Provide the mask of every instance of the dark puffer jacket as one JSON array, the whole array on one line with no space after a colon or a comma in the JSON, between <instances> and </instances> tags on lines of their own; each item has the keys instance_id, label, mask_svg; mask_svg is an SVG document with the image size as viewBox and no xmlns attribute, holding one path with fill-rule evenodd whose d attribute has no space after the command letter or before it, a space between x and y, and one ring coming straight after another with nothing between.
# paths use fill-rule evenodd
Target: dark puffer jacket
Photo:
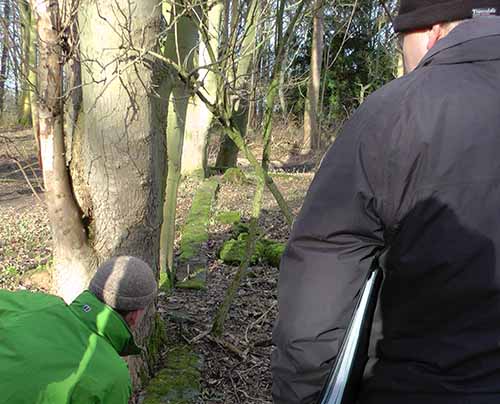
<instances>
[{"instance_id":1,"label":"dark puffer jacket","mask_svg":"<svg viewBox=\"0 0 500 404\"><path fill-rule=\"evenodd\" d=\"M374 366L367 370L361 404L381 404L452 403L487 404L500 402L500 17L484 17L463 22L433 48L413 73L394 81L372 95L357 111L327 154L313 182L294 228L282 261L279 288L279 316L273 336L276 347L272 360L274 403L285 404L314 403L335 357L374 253L389 244L386 274L380 301L381 333L373 351Z\"/></svg>"}]
</instances>

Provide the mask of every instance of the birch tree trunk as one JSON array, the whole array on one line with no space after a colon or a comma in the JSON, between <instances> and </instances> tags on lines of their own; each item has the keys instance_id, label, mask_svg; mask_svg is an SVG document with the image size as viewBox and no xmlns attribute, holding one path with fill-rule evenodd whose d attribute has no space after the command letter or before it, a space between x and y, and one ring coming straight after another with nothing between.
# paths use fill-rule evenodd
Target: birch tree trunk
<instances>
[{"instance_id":1,"label":"birch tree trunk","mask_svg":"<svg viewBox=\"0 0 500 404\"><path fill-rule=\"evenodd\" d=\"M186 122L188 103L191 93L188 85L175 75L172 75L173 85L169 104L166 135L167 143L168 175L166 181L163 214L164 221L161 227L160 256L160 270L167 273L168 283L167 287L173 286L175 273L173 265L173 252L175 236L175 221L178 191L181 175L181 166L183 145ZM179 65L184 66L187 71L191 71L194 66L193 59L198 37L197 27L191 18L187 15L188 9L184 7L182 2L163 2L163 12L170 29L167 33L166 42L163 50L164 56L174 61Z\"/></svg>"},{"instance_id":2,"label":"birch tree trunk","mask_svg":"<svg viewBox=\"0 0 500 404\"><path fill-rule=\"evenodd\" d=\"M323 56L323 33L324 29L323 24L323 0L316 0L313 4L313 31L311 51L311 65L307 96L305 101L303 151L305 153L319 149L321 141L320 134L318 109L321 81L321 69Z\"/></svg>"},{"instance_id":3,"label":"birch tree trunk","mask_svg":"<svg viewBox=\"0 0 500 404\"><path fill-rule=\"evenodd\" d=\"M188 108L187 115L189 118L186 122L184 145L182 155L182 175L188 175L199 174L205 177L207 165L207 149L209 137L209 131L214 117L204 102L203 103L195 94L191 99ZM209 38L209 44L203 38L200 40L198 62L199 69L198 74L203 85L207 100L214 104L217 97L217 77L212 69L202 68L211 64L208 48L209 46L217 56L221 39L221 26L224 4L223 0L216 0L207 6L209 10L206 16L206 27Z\"/></svg>"}]
</instances>

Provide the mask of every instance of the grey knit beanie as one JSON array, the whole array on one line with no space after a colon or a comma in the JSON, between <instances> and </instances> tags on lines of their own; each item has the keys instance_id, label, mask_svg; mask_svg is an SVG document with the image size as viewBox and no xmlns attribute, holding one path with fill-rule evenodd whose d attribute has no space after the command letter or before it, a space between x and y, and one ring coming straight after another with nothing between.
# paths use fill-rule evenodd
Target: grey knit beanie
<instances>
[{"instance_id":1,"label":"grey knit beanie","mask_svg":"<svg viewBox=\"0 0 500 404\"><path fill-rule=\"evenodd\" d=\"M115 309L122 311L131 311L145 308L152 302L156 295L157 291L156 279L152 270L147 263L137 258L129 256L119 256L105 261L97 270L89 285L89 290L100 300Z\"/></svg>"}]
</instances>

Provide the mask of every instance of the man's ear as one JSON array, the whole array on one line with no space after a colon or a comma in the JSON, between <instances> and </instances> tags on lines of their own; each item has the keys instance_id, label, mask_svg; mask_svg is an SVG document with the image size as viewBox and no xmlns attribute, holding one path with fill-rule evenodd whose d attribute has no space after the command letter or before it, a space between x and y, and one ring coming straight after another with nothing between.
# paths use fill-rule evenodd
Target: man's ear
<instances>
[{"instance_id":1,"label":"man's ear","mask_svg":"<svg viewBox=\"0 0 500 404\"><path fill-rule=\"evenodd\" d=\"M138 310L132 311L126 314L124 318L127 323L131 328L135 328L136 324L137 325L141 318L144 311L144 309L142 309Z\"/></svg>"},{"instance_id":2,"label":"man's ear","mask_svg":"<svg viewBox=\"0 0 500 404\"><path fill-rule=\"evenodd\" d=\"M444 31L441 25L437 24L433 26L431 30L429 30L428 37L427 50L429 50L433 47L434 47L437 42L445 36Z\"/></svg>"}]
</instances>

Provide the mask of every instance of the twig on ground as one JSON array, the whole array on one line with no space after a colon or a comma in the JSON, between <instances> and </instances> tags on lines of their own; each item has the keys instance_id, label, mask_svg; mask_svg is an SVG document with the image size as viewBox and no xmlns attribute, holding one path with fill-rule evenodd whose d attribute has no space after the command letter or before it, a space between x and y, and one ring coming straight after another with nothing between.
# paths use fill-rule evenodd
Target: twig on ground
<instances>
[{"instance_id":1,"label":"twig on ground","mask_svg":"<svg viewBox=\"0 0 500 404\"><path fill-rule=\"evenodd\" d=\"M248 339L248 334L251 329L258 324L267 317L268 314L274 309L277 304L277 301L274 301L270 308L263 313L257 320L252 323L246 328L245 335L245 340L247 344L250 344L249 337Z\"/></svg>"},{"instance_id":2,"label":"twig on ground","mask_svg":"<svg viewBox=\"0 0 500 404\"><path fill-rule=\"evenodd\" d=\"M211 333L210 329L201 333L195 337L190 340L189 343L189 344L193 344L198 342L200 341L208 335Z\"/></svg>"},{"instance_id":3,"label":"twig on ground","mask_svg":"<svg viewBox=\"0 0 500 404\"><path fill-rule=\"evenodd\" d=\"M217 344L231 352L243 360L246 360L248 356L248 349L244 352L232 344L219 338L213 336L209 334L205 337L210 341Z\"/></svg>"},{"instance_id":4,"label":"twig on ground","mask_svg":"<svg viewBox=\"0 0 500 404\"><path fill-rule=\"evenodd\" d=\"M19 167L19 172L20 170L22 174L27 183L35 197L39 200L39 202L43 203L42 199L40 197L33 186L26 173L21 163L16 159L11 157L12 161L14 161L17 166Z\"/></svg>"}]
</instances>

